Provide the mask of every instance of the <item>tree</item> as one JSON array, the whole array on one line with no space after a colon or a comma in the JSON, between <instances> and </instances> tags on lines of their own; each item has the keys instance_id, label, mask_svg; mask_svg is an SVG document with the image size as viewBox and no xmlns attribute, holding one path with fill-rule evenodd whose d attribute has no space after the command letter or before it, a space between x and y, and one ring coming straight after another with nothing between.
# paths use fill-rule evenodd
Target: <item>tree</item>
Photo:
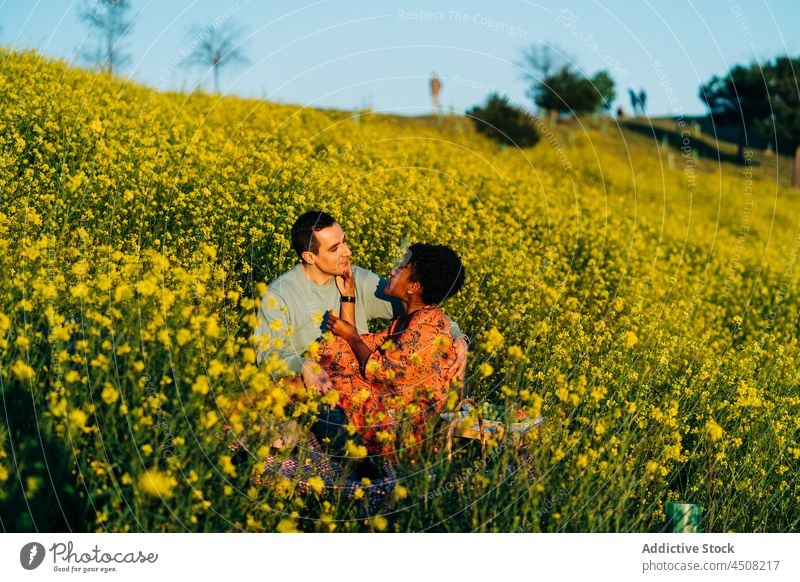
<instances>
[{"instance_id":1,"label":"tree","mask_svg":"<svg viewBox=\"0 0 800 582\"><path fill-rule=\"evenodd\" d=\"M535 145L539 139L539 135L536 129L533 117L521 108L514 106L506 97L493 93L488 97L485 106L475 106L466 112L473 120L476 130L499 142L520 147L529 147Z\"/></svg>"},{"instance_id":2,"label":"tree","mask_svg":"<svg viewBox=\"0 0 800 582\"><path fill-rule=\"evenodd\" d=\"M536 87L559 70L568 66L571 58L553 44L543 44L539 45L532 45L523 51L523 61L518 64L524 68L524 76L531 84L531 88ZM553 119L557 114L558 108L543 107ZM535 101L532 89L526 94Z\"/></svg>"},{"instance_id":3,"label":"tree","mask_svg":"<svg viewBox=\"0 0 800 582\"><path fill-rule=\"evenodd\" d=\"M110 74L112 74L127 63L130 55L125 52L121 42L130 33L134 19L127 16L131 8L130 0L94 0L90 3L86 2L79 12L79 18L88 25L91 33L98 37L98 46L96 50L84 53L85 58L91 62L96 62Z\"/></svg>"},{"instance_id":4,"label":"tree","mask_svg":"<svg viewBox=\"0 0 800 582\"><path fill-rule=\"evenodd\" d=\"M797 83L800 72L800 59L780 56L774 62L752 63L748 66L736 65L723 77L714 76L699 88L699 96L705 102L712 120L717 124L738 126L740 130L737 142L739 158L743 158L743 148L749 144L748 132L758 129L775 140L778 151L792 154L800 142L800 90Z\"/></svg>"},{"instance_id":5,"label":"tree","mask_svg":"<svg viewBox=\"0 0 800 582\"><path fill-rule=\"evenodd\" d=\"M700 86L699 96L704 101L715 124L739 126L740 130L738 141L738 157L742 160L744 147L748 144L748 130L754 129L757 121L768 115L769 106L765 80L762 76L762 72L755 64L748 67L738 65L732 68L726 77L713 76L706 84Z\"/></svg>"},{"instance_id":6,"label":"tree","mask_svg":"<svg viewBox=\"0 0 800 582\"><path fill-rule=\"evenodd\" d=\"M568 66L564 66L560 70L544 79L530 88L528 94L540 108L564 114L578 115L595 112L601 109L610 109L611 103L615 97L614 82L608 73L604 71L597 73L592 79L588 79Z\"/></svg>"},{"instance_id":7,"label":"tree","mask_svg":"<svg viewBox=\"0 0 800 582\"><path fill-rule=\"evenodd\" d=\"M600 71L594 75L591 81L600 98L600 106L604 111L609 112L616 97L615 86L614 80L611 77L607 71Z\"/></svg>"},{"instance_id":8,"label":"tree","mask_svg":"<svg viewBox=\"0 0 800 582\"><path fill-rule=\"evenodd\" d=\"M616 97L613 80L607 71L601 71L589 79L574 69L572 65L573 60L564 52L550 44L532 45L523 52L523 61L521 65L525 70L525 77L531 84L526 93L540 109L548 111L552 118L560 113L576 115L595 112L602 109L608 111Z\"/></svg>"},{"instance_id":9,"label":"tree","mask_svg":"<svg viewBox=\"0 0 800 582\"><path fill-rule=\"evenodd\" d=\"M227 67L247 64L249 60L246 56L241 46L241 40L245 33L244 29L240 27L231 21L226 21L219 25L212 24L200 29L193 29L190 41L196 45L183 63L187 65L197 65L212 69L213 73L215 93L219 93L219 78L221 70Z\"/></svg>"},{"instance_id":10,"label":"tree","mask_svg":"<svg viewBox=\"0 0 800 582\"><path fill-rule=\"evenodd\" d=\"M768 82L769 95L772 108L772 115L759 123L760 127L768 133L774 132L778 151L792 155L800 144L800 86L797 81L800 74L800 58L791 58L787 56L777 57L771 68L772 74Z\"/></svg>"}]
</instances>

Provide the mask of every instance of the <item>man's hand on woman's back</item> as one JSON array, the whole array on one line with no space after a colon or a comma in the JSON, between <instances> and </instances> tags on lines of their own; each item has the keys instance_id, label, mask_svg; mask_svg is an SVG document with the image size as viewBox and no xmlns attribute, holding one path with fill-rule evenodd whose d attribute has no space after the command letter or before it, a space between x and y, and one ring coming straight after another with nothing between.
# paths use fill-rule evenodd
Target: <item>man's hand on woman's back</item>
<instances>
[{"instance_id":1,"label":"man's hand on woman's back","mask_svg":"<svg viewBox=\"0 0 800 582\"><path fill-rule=\"evenodd\" d=\"M467 364L468 343L463 337L454 340L454 347L456 352L454 361L450 368L447 370L445 379L447 385L451 385L454 379L463 384L465 376Z\"/></svg>"}]
</instances>

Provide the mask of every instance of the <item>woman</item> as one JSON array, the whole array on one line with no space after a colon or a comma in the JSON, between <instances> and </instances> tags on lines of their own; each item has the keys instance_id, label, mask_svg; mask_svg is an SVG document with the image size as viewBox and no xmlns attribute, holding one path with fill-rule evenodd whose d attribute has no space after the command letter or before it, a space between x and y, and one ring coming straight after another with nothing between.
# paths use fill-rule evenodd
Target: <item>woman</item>
<instances>
[{"instance_id":1,"label":"woman","mask_svg":"<svg viewBox=\"0 0 800 582\"><path fill-rule=\"evenodd\" d=\"M416 243L410 247L400 264L393 268L384 293L399 300L404 308L404 314L394 319L387 330L373 334L358 335L355 325L355 308L351 298L356 293L351 280L345 277L340 316L329 313L326 328L336 336L334 341L322 348L320 362L340 396L339 405L360 435L371 454L388 454L394 451L398 430L402 424L412 429L404 435L403 447L419 443L427 419L441 411L448 394L447 371L455 356L450 322L439 307L440 303L461 289L465 276L464 267L455 252L446 246Z\"/></svg>"}]
</instances>

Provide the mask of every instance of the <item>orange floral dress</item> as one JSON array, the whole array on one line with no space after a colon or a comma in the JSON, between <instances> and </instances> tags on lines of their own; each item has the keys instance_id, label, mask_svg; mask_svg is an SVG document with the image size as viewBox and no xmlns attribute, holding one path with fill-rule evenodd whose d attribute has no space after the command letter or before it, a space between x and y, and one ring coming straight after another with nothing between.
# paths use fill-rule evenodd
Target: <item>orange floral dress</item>
<instances>
[{"instance_id":1,"label":"orange floral dress","mask_svg":"<svg viewBox=\"0 0 800 582\"><path fill-rule=\"evenodd\" d=\"M339 404L364 440L370 454L389 454L394 453L399 430L404 428L401 446L413 446L421 441L427 420L443 409L449 389L445 379L446 372L455 359L451 323L437 306L428 306L417 311L395 318L387 330L372 334L365 334L360 337L373 353L362 368L349 345L339 337L320 348L321 363L339 394Z\"/></svg>"}]
</instances>

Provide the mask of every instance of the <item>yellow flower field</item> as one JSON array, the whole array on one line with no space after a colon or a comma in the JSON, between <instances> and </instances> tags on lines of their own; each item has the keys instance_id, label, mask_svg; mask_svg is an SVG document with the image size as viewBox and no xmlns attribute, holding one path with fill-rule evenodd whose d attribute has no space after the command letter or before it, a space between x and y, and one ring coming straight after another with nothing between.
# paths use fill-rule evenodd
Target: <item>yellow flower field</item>
<instances>
[{"instance_id":1,"label":"yellow flower field","mask_svg":"<svg viewBox=\"0 0 800 582\"><path fill-rule=\"evenodd\" d=\"M756 153L741 167L688 156L604 119L562 123L532 149L503 148L475 134L468 119L431 120L319 110L200 94L167 94L26 53L0 51L0 393L0 518L10 531L660 531L667 526L664 505L670 500L701 504L705 531L797 531L800 527L800 385L797 335L800 310L800 194L774 180L785 160ZM436 448L422 456L401 456L397 487L378 505L369 504L369 482L349 496L313 477L307 484L260 477L270 445L293 419L303 432L319 405L313 394L272 381L273 362L258 368L253 334L256 306L267 282L294 264L288 233L294 218L309 208L323 208L340 219L359 265L386 274L408 240L443 243L458 249L469 271L465 289L444 307L473 339L466 390L476 399L547 418L540 433L517 446L491 441L484 457L469 442L448 462L442 426L431 429ZM247 435L251 455L231 450L231 435Z\"/></svg>"}]
</instances>

